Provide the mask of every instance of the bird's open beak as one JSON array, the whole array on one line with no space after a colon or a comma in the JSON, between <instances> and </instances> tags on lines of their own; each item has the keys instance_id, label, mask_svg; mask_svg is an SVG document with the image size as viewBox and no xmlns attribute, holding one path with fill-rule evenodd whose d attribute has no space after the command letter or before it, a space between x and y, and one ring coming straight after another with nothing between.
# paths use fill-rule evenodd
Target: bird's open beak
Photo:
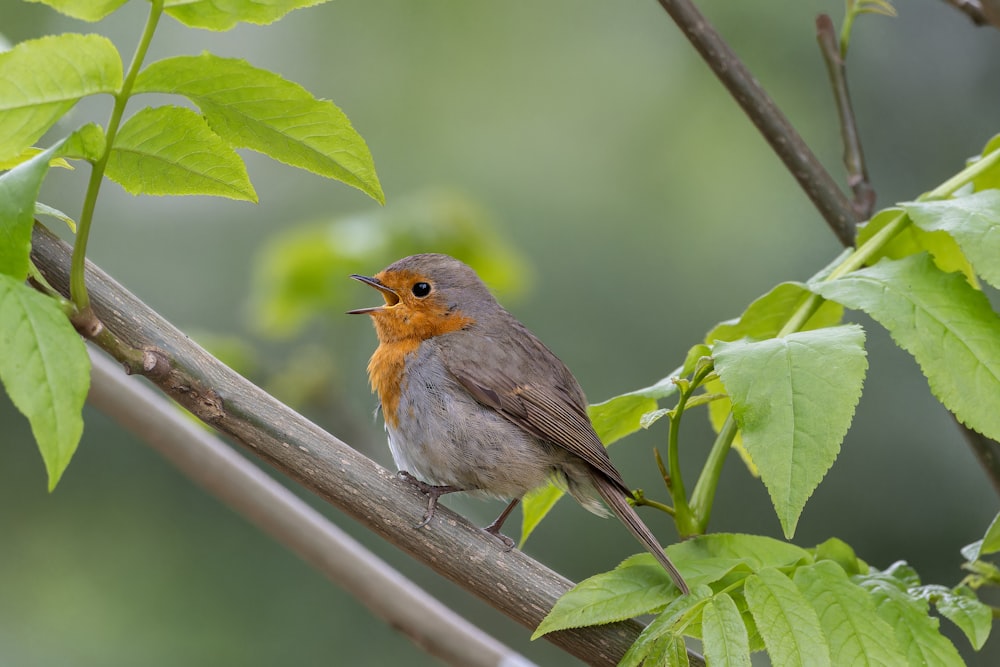
<instances>
[{"instance_id":1,"label":"bird's open beak","mask_svg":"<svg viewBox=\"0 0 1000 667\"><path fill-rule=\"evenodd\" d=\"M348 311L348 314L363 314L383 310L384 308L394 306L400 302L400 297L395 291L382 283L377 279L373 277L369 277L356 274L352 274L350 277L374 288L381 293L385 301L384 305L358 309Z\"/></svg>"}]
</instances>

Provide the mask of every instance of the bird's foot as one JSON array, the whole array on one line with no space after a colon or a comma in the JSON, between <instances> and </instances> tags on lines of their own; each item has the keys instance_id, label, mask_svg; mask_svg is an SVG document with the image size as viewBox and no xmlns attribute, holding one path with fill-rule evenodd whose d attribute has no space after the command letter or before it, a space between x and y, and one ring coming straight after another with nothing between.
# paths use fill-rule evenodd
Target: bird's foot
<instances>
[{"instance_id":1,"label":"bird's foot","mask_svg":"<svg viewBox=\"0 0 1000 667\"><path fill-rule=\"evenodd\" d=\"M427 509L422 519L415 527L419 529L427 525L431 520L436 510L439 498L443 495L450 493L463 491L463 489L449 485L433 485L420 480L410 473L406 471L399 471L397 474L398 478L407 482L417 487L417 489L428 497L428 502Z\"/></svg>"}]
</instances>

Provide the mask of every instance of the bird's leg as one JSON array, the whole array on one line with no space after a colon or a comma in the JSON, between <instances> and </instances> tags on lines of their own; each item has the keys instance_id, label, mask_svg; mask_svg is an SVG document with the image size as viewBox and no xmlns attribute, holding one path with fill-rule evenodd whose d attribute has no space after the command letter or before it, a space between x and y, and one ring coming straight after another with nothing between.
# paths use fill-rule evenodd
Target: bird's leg
<instances>
[{"instance_id":1,"label":"bird's leg","mask_svg":"<svg viewBox=\"0 0 1000 667\"><path fill-rule=\"evenodd\" d=\"M428 503L427 510L421 522L416 525L415 528L421 528L427 525L433 517L439 498L443 495L450 493L464 491L464 489L448 485L434 485L423 482L407 471L399 471L397 476L401 479L406 481L414 485L423 493L428 496Z\"/></svg>"},{"instance_id":2,"label":"bird's leg","mask_svg":"<svg viewBox=\"0 0 1000 667\"><path fill-rule=\"evenodd\" d=\"M484 528L485 531L495 536L505 544L507 551L510 551L515 545L514 541L507 536L499 532L502 526L512 511L520 501L520 498L515 498L501 513L494 521Z\"/></svg>"}]
</instances>

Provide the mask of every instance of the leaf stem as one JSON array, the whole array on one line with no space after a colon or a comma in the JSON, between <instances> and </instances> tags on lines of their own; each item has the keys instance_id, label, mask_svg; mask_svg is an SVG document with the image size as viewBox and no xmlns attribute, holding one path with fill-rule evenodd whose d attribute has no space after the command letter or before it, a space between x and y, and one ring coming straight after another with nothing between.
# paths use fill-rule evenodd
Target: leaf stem
<instances>
[{"instance_id":1,"label":"leaf stem","mask_svg":"<svg viewBox=\"0 0 1000 667\"><path fill-rule=\"evenodd\" d=\"M706 460L691 497L690 507L697 520L697 534L705 533L711 514L713 502L724 462L737 432L737 426L731 411L719 432Z\"/></svg>"},{"instance_id":2,"label":"leaf stem","mask_svg":"<svg viewBox=\"0 0 1000 667\"><path fill-rule=\"evenodd\" d=\"M70 296L82 315L89 316L91 312L89 296L87 292L84 273L87 245L97 199L113 144L136 78L141 68L157 25L164 8L164 0L152 0L149 15L143 32L120 90L114 96L114 103L105 135L105 148L100 158L93 164L79 222L72 258L70 281Z\"/></svg>"}]
</instances>

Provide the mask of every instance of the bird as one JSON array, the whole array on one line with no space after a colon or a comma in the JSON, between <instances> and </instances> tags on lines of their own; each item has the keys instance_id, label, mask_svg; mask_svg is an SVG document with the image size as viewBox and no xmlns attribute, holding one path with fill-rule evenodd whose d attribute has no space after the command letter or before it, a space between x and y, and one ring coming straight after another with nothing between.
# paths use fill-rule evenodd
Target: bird
<instances>
[{"instance_id":1,"label":"bird","mask_svg":"<svg viewBox=\"0 0 1000 667\"><path fill-rule=\"evenodd\" d=\"M608 515L602 501L664 568L677 588L686 595L690 589L654 535L627 501L634 495L610 459L587 414L585 393L566 365L522 323L502 307L472 268L447 254L425 253L402 258L371 277L352 273L350 277L379 291L384 303L347 312L370 315L379 341L367 367L371 389L377 394L392 456L401 473L428 495L428 507L419 527L431 521L441 495L458 491L510 500L508 507L485 530L512 547L514 543L499 532L504 522L524 494L553 481L592 513Z\"/></svg>"}]
</instances>

